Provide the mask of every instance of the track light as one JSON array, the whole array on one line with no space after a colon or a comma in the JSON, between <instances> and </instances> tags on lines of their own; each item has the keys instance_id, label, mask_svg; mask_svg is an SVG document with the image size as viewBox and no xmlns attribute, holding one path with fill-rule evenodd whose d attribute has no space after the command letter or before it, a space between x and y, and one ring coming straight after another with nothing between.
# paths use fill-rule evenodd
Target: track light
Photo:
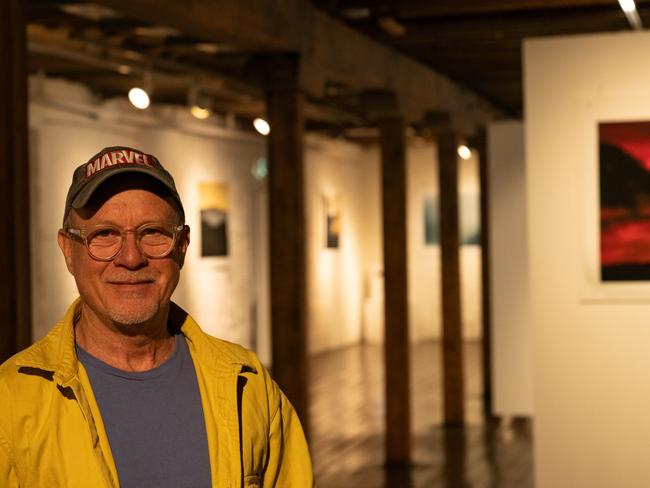
<instances>
[{"instance_id":1,"label":"track light","mask_svg":"<svg viewBox=\"0 0 650 488\"><path fill-rule=\"evenodd\" d=\"M256 130L261 134L267 136L270 132L270 126L267 121L262 118L257 117L253 122L253 124Z\"/></svg>"},{"instance_id":2,"label":"track light","mask_svg":"<svg viewBox=\"0 0 650 488\"><path fill-rule=\"evenodd\" d=\"M143 87L134 87L129 90L128 95L129 101L137 108L143 110L149 107L150 103L150 95L152 83L151 73L146 72L143 78Z\"/></svg>"},{"instance_id":3,"label":"track light","mask_svg":"<svg viewBox=\"0 0 650 488\"><path fill-rule=\"evenodd\" d=\"M129 101L137 108L143 110L149 107L150 103L150 99L148 93L143 89L138 87L134 87L129 90L128 95Z\"/></svg>"},{"instance_id":4,"label":"track light","mask_svg":"<svg viewBox=\"0 0 650 488\"><path fill-rule=\"evenodd\" d=\"M470 159L471 155L471 149L466 145L462 145L458 146L457 151L458 155L464 160L466 160Z\"/></svg>"},{"instance_id":5,"label":"track light","mask_svg":"<svg viewBox=\"0 0 650 488\"><path fill-rule=\"evenodd\" d=\"M634 0L619 0L619 4L623 11L631 27L637 30L642 30L643 26L640 18L638 14Z\"/></svg>"},{"instance_id":6,"label":"track light","mask_svg":"<svg viewBox=\"0 0 650 488\"><path fill-rule=\"evenodd\" d=\"M197 84L193 83L190 87L188 94L188 102L191 114L196 118L202 120L207 119L211 115L210 102L205 95L201 95Z\"/></svg>"}]
</instances>

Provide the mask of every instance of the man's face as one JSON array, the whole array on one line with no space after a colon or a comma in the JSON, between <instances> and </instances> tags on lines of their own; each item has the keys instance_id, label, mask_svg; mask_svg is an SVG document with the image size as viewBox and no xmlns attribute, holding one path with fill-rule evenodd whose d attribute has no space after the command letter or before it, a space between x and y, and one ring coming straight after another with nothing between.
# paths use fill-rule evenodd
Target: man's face
<instances>
[{"instance_id":1,"label":"man's face","mask_svg":"<svg viewBox=\"0 0 650 488\"><path fill-rule=\"evenodd\" d=\"M59 245L63 252L68 269L75 279L84 306L101 320L129 326L147 323L166 316L172 293L177 285L189 239L188 231L182 231L173 251L164 258L154 259L148 258L139 251L134 232L127 233L120 253L111 261L97 261L90 256L82 241L59 232ZM125 230L133 230L146 223L161 223L171 227L179 224L176 211L167 201L145 185L138 187L118 185L111 194L108 189L88 208L71 212L71 227L87 230L102 224L109 224Z\"/></svg>"}]
</instances>

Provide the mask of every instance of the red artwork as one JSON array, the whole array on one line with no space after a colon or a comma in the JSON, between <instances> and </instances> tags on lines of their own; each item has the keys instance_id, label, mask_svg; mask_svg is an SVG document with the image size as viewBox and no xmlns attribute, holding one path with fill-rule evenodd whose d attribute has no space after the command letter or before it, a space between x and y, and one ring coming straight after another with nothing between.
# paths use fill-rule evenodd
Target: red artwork
<instances>
[{"instance_id":1,"label":"red artwork","mask_svg":"<svg viewBox=\"0 0 650 488\"><path fill-rule=\"evenodd\" d=\"M650 121L638 122L599 123L600 184L600 223L601 277L602 281L627 281L650 280Z\"/></svg>"}]
</instances>

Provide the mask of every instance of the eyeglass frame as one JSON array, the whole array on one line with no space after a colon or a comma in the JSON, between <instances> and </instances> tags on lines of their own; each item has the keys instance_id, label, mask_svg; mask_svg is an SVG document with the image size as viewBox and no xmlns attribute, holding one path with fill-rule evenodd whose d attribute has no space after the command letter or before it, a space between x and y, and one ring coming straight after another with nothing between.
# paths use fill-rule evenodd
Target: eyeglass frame
<instances>
[{"instance_id":1,"label":"eyeglass frame","mask_svg":"<svg viewBox=\"0 0 650 488\"><path fill-rule=\"evenodd\" d=\"M139 252L144 256L150 259L162 259L170 255L176 245L179 234L188 226L185 224L180 224L176 226L152 222L148 222L133 229L123 229L118 226L109 224L100 224L93 226L90 230L71 227L67 227L62 229L66 234L77 238L82 241L90 257L97 261L106 262L114 260L122 251L126 238L126 234L133 233L136 238L135 242ZM137 237L137 233L143 229L151 226L152 227L161 227L172 232L172 242L168 251L160 256L152 256L145 252L141 247L140 241ZM103 228L115 229L119 231L121 238L121 243L119 248L112 257L104 258L96 257L91 251L87 239L88 235L94 231Z\"/></svg>"}]
</instances>

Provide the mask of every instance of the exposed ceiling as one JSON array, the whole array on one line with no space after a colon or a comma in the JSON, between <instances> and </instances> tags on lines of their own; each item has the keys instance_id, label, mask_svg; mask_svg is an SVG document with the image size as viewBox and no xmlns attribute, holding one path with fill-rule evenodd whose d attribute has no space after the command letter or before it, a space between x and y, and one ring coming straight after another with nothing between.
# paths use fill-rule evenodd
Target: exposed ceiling
<instances>
[{"instance_id":1,"label":"exposed ceiling","mask_svg":"<svg viewBox=\"0 0 650 488\"><path fill-rule=\"evenodd\" d=\"M214 109L222 113L234 114L247 128L251 119L263 113L264 78L258 66L258 53L186 34L174 29L137 20L129 15L103 6L108 2L89 3L76 0L28 0L29 71L81 82L101 97L123 96L132 85L142 83L146 73L151 73L156 102L186 105L191 86L209 98ZM629 31L630 27L616 0L311 0L315 7L344 22L352 28L417 60L490 101L507 116L522 116L522 79L521 42L527 37L610 31ZM307 130L333 130L367 126L362 115L324 99L309 99L307 107ZM650 26L650 0L637 0L641 19Z\"/></svg>"},{"instance_id":2,"label":"exposed ceiling","mask_svg":"<svg viewBox=\"0 0 650 488\"><path fill-rule=\"evenodd\" d=\"M351 27L416 59L442 73L487 99L511 116L522 116L522 70L521 45L524 38L610 31L629 31L631 28L617 0L349 0L312 0L317 7L344 21ZM641 21L650 28L650 1L635 0Z\"/></svg>"}]
</instances>

